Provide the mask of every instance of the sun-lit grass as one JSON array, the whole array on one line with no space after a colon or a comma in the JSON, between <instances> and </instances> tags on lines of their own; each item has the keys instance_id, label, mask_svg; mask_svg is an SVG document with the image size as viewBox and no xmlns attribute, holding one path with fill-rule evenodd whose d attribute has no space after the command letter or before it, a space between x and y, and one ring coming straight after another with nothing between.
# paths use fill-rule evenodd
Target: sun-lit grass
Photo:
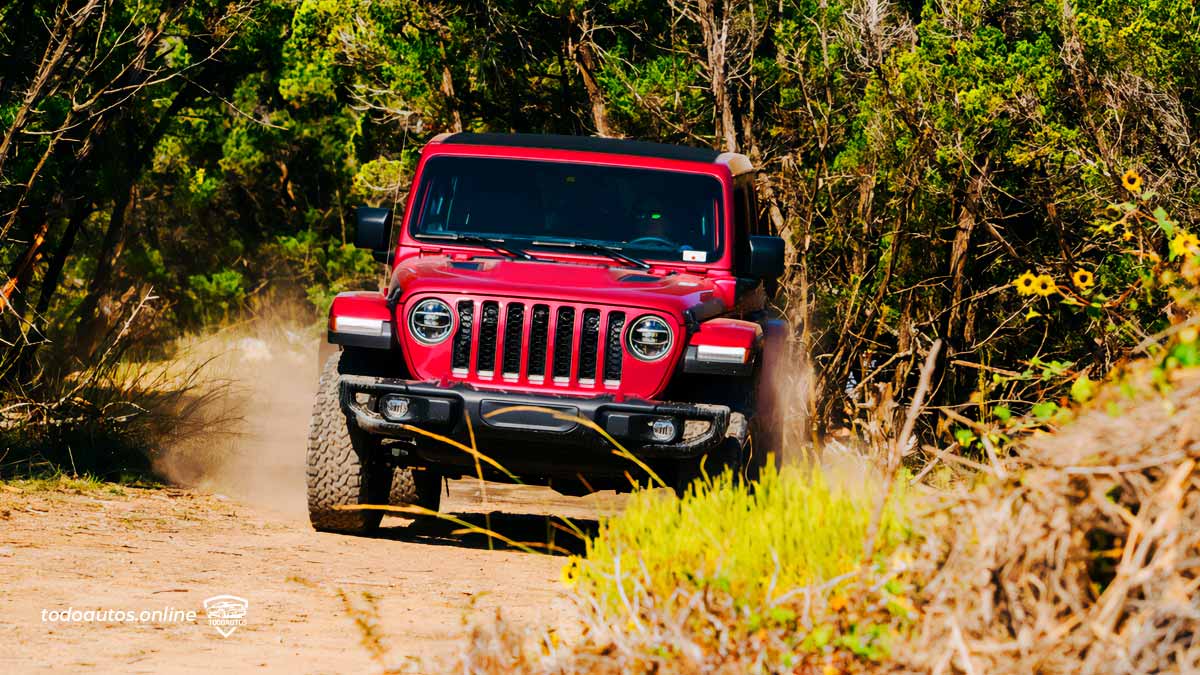
<instances>
[{"instance_id":1,"label":"sun-lit grass","mask_svg":"<svg viewBox=\"0 0 1200 675\"><path fill-rule=\"evenodd\" d=\"M34 475L0 481L3 485L17 490L23 493L60 492L75 494L102 494L125 495L124 487L159 487L158 483L148 482L139 476L120 477L117 481L106 480L92 474L74 475L63 473L45 473L40 475Z\"/></svg>"},{"instance_id":2,"label":"sun-lit grass","mask_svg":"<svg viewBox=\"0 0 1200 675\"><path fill-rule=\"evenodd\" d=\"M779 471L769 467L753 489L732 482L728 474L694 486L681 501L662 491L643 491L632 495L624 512L601 522L600 535L589 542L584 558L572 560L565 574L570 582L613 603L640 585L650 594L668 599L676 589L713 587L753 604L768 603L796 588L827 582L862 567L865 541L881 490L877 482L865 476L827 476L823 470L791 465ZM882 516L876 556L886 556L909 532L904 510L905 492L899 488Z\"/></svg>"}]
</instances>

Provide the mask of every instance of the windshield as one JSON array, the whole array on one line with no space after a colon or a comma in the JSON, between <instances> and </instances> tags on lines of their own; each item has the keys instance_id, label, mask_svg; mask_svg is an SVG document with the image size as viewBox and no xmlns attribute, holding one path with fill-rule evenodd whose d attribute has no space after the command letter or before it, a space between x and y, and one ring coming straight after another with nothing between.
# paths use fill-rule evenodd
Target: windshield
<instances>
[{"instance_id":1,"label":"windshield","mask_svg":"<svg viewBox=\"0 0 1200 675\"><path fill-rule=\"evenodd\" d=\"M416 201L417 211L410 230L414 237L456 234L500 239L523 248L552 247L554 241L604 245L638 258L678 262L711 262L721 255L721 183L713 176L670 171L586 164L492 158L442 156L431 158L425 165Z\"/></svg>"}]
</instances>

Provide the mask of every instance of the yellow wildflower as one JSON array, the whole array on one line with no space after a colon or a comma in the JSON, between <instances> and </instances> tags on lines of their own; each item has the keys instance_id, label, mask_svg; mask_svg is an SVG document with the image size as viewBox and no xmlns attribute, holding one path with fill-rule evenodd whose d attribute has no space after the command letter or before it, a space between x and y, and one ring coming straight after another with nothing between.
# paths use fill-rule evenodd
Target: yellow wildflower
<instances>
[{"instance_id":1,"label":"yellow wildflower","mask_svg":"<svg viewBox=\"0 0 1200 675\"><path fill-rule=\"evenodd\" d=\"M568 561L562 568L560 577L563 584L569 588L574 587L579 578L579 565L577 557L571 557Z\"/></svg>"},{"instance_id":2,"label":"yellow wildflower","mask_svg":"<svg viewBox=\"0 0 1200 675\"><path fill-rule=\"evenodd\" d=\"M1084 291L1089 289L1095 284L1093 272L1083 269L1077 269L1072 276L1075 286Z\"/></svg>"},{"instance_id":3,"label":"yellow wildflower","mask_svg":"<svg viewBox=\"0 0 1200 675\"><path fill-rule=\"evenodd\" d=\"M1032 292L1042 297L1046 297L1057 292L1056 284L1051 276L1045 274L1041 274L1034 279Z\"/></svg>"},{"instance_id":4,"label":"yellow wildflower","mask_svg":"<svg viewBox=\"0 0 1200 675\"><path fill-rule=\"evenodd\" d=\"M1191 233L1182 231L1175 236L1170 245L1172 255L1177 256L1186 254L1191 255L1200 255L1200 237Z\"/></svg>"},{"instance_id":5,"label":"yellow wildflower","mask_svg":"<svg viewBox=\"0 0 1200 675\"><path fill-rule=\"evenodd\" d=\"M1122 182L1125 188L1132 193L1137 194L1141 193L1142 182L1142 178L1138 172L1133 169L1128 169L1122 177Z\"/></svg>"},{"instance_id":6,"label":"yellow wildflower","mask_svg":"<svg viewBox=\"0 0 1200 675\"><path fill-rule=\"evenodd\" d=\"M1020 295L1030 295L1034 293L1035 282L1037 277L1028 270L1011 283Z\"/></svg>"},{"instance_id":7,"label":"yellow wildflower","mask_svg":"<svg viewBox=\"0 0 1200 675\"><path fill-rule=\"evenodd\" d=\"M1185 328L1179 332L1179 338L1181 343L1190 343L1195 342L1200 335L1200 330L1198 330L1197 326L1193 325Z\"/></svg>"}]
</instances>

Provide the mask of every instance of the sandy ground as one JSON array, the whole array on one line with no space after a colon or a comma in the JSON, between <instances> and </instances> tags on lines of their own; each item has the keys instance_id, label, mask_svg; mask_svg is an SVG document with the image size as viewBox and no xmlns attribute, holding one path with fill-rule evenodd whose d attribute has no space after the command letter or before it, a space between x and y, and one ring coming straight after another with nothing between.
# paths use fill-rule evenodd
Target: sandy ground
<instances>
[{"instance_id":1,"label":"sandy ground","mask_svg":"<svg viewBox=\"0 0 1200 675\"><path fill-rule=\"evenodd\" d=\"M173 450L163 468L196 487L28 493L0 485L0 672L237 672L252 670L325 673L378 671L355 620L357 610L375 608L379 620L374 632L388 649L388 662L421 671L420 660L452 653L466 630L466 622L502 610L507 618L530 627L551 625L571 611L558 579L564 558L509 550L481 536L456 533L457 526L441 521L410 521L388 517L378 537L361 538L312 532L305 518L302 461L317 360L311 341L288 338L283 348L242 341L235 343L224 366L254 405L240 404L245 420ZM608 494L569 499L543 488L520 488L454 481L441 509L520 541L577 545L553 526L560 515L586 527L617 503ZM192 620L164 620L52 621L53 612L69 609L196 612ZM206 621L203 600L225 593L247 600L246 623L224 638Z\"/></svg>"},{"instance_id":2,"label":"sandy ground","mask_svg":"<svg viewBox=\"0 0 1200 675\"><path fill-rule=\"evenodd\" d=\"M375 670L361 634L337 593L345 592L355 607L365 607L363 592L375 597L381 635L395 664L409 658L446 655L464 633L464 620L500 609L512 620L534 626L551 624L571 610L560 592L561 557L487 548L484 537L456 535L450 525L387 519L379 536L367 539L312 532L305 523L224 498L180 489L145 490L124 488L122 495L0 492L0 672L238 672L250 669L313 673L361 672ZM544 541L553 519L504 512L535 509L587 514L579 504L557 504L554 494L489 486L490 524L497 531L520 541ZM195 610L198 616L192 622L70 623L43 621L43 611L66 610ZM233 594L249 601L246 623L226 639L207 623L202 600L219 594ZM484 526L478 492L471 483L454 483L448 509Z\"/></svg>"}]
</instances>

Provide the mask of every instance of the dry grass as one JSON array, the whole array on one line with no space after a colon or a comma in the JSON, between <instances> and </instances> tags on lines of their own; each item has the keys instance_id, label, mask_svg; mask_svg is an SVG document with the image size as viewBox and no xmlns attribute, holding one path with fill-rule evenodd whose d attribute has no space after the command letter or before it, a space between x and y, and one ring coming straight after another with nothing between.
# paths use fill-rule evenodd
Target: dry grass
<instances>
[{"instance_id":1,"label":"dry grass","mask_svg":"<svg viewBox=\"0 0 1200 675\"><path fill-rule=\"evenodd\" d=\"M1150 381L1150 366L1133 373L1123 387L1111 387L1062 431L1032 438L1020 448L1006 479L946 499L942 513L925 528L927 539L923 564L927 583L921 592L924 620L904 665L918 672L1009 673L1116 673L1195 672L1200 666L1200 476L1195 467L1200 454L1200 370L1176 370L1168 393L1159 393Z\"/></svg>"},{"instance_id":2,"label":"dry grass","mask_svg":"<svg viewBox=\"0 0 1200 675\"><path fill-rule=\"evenodd\" d=\"M154 298L148 294L132 307L122 323L108 336L90 362L82 365L58 351L55 345L45 346L41 354L43 365L24 380L9 382L0 394L0 476L90 475L111 480L148 476L153 454L180 439L205 434L212 420L205 414L227 394L227 383L207 377L206 362L148 362L130 355L136 344L136 330Z\"/></svg>"}]
</instances>

